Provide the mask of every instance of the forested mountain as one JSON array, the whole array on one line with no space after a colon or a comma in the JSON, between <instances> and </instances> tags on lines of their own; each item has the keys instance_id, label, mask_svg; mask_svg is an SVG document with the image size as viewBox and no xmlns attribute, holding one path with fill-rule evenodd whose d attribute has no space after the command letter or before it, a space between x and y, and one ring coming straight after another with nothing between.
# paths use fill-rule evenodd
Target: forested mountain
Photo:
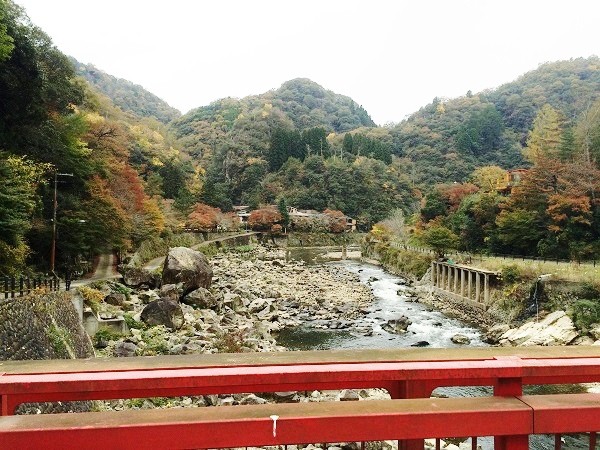
<instances>
[{"instance_id":1,"label":"forested mountain","mask_svg":"<svg viewBox=\"0 0 600 450\"><path fill-rule=\"evenodd\" d=\"M307 79L296 79L284 83L279 89L260 95L237 99L228 98L217 101L208 106L195 109L172 123L172 129L182 147L206 169L205 183L201 199L208 204L229 210L233 204L248 204L253 207L285 198L290 205L321 210L325 208L341 209L348 214L364 217L366 223L382 218L390 208L401 207L408 208L412 200L412 193L405 178L394 169L399 176L392 176L386 168L391 162L391 144L380 137L374 124L366 111L350 98L332 92ZM390 196L382 200L386 208L377 208L371 197L385 191L391 192ZM345 133L351 133L355 138L343 142L339 139ZM372 185L372 191L366 187L368 182Z\"/></svg>"},{"instance_id":2,"label":"forested mountain","mask_svg":"<svg viewBox=\"0 0 600 450\"><path fill-rule=\"evenodd\" d=\"M586 257L599 252L600 232L600 60L596 57L547 64L497 89L450 100L437 99L399 124L377 128L366 111L349 97L338 95L307 79L290 80L274 91L241 99L225 98L181 116L161 100L132 83L119 80L92 67L70 62L11 0L0 0L0 273L18 272L28 265L47 269L52 227L54 176L58 175L58 268L70 266L84 254L135 247L143 239L178 229L191 212L203 210L202 203L228 211L235 205L285 204L306 209L339 210L357 219L364 230L398 209L419 218L413 223L417 234L450 237L460 248L562 257ZM496 186L508 168L529 168L510 196L497 194Z\"/></svg>"},{"instance_id":3,"label":"forested mountain","mask_svg":"<svg viewBox=\"0 0 600 450\"><path fill-rule=\"evenodd\" d=\"M365 110L346 97L338 96L307 79L298 79L287 82L276 90L242 99L223 99L192 111L171 124L178 141L206 170L202 201L228 210L233 202L254 205L272 202L283 196L289 204L310 208L334 207L354 216L363 216L367 224L380 218L367 203L354 201L360 197L350 189L358 186L351 180L362 179L351 172L351 164L361 167L356 160L375 159L397 171L394 198L403 198L392 205L409 211L418 191L426 193L437 183L466 181L478 166L496 165L506 169L530 165L521 153L535 116L543 104L550 104L558 111L565 126L577 119L596 99L600 90L600 64L597 57L546 64L497 89L449 100L437 99L395 126L375 127ZM330 170L334 161L346 167L334 174ZM289 174L290 166L301 176ZM386 215L391 204L379 211ZM338 179L340 173L349 177Z\"/></svg>"},{"instance_id":4,"label":"forested mountain","mask_svg":"<svg viewBox=\"0 0 600 450\"><path fill-rule=\"evenodd\" d=\"M73 58L70 59L75 68L77 74L85 79L100 92L112 100L116 106L120 107L124 111L131 112L140 117L152 117L165 124L181 116L181 113L176 109L170 106L163 100L145 89L141 86L126 80L112 76L97 68L91 64L83 64Z\"/></svg>"},{"instance_id":5,"label":"forested mountain","mask_svg":"<svg viewBox=\"0 0 600 450\"><path fill-rule=\"evenodd\" d=\"M543 105L548 104L558 111L564 124L572 123L600 97L600 60L597 56L545 64L513 81L496 89L475 94L468 92L464 97L448 100L437 99L389 130L393 144L393 153L401 157L410 173L413 181L419 184L429 184L437 182L458 182L466 180L470 173L478 166L496 164L506 168L519 167L527 164L521 153L535 116Z\"/></svg>"},{"instance_id":6,"label":"forested mountain","mask_svg":"<svg viewBox=\"0 0 600 450\"><path fill-rule=\"evenodd\" d=\"M514 81L492 91L443 102L437 101L421 110L393 130L401 137L401 155L419 171L423 180L431 179L430 170L438 162L435 181L455 182L436 185L426 196L415 228L425 243L474 251L539 256L547 258L595 259L600 252L600 58L592 57L546 64ZM504 181L506 175L503 170L517 165L527 169L519 171L519 177L507 185ZM461 169L454 179L448 175L449 157L460 163L451 165ZM470 169L480 166L469 178L474 184L461 183Z\"/></svg>"}]
</instances>

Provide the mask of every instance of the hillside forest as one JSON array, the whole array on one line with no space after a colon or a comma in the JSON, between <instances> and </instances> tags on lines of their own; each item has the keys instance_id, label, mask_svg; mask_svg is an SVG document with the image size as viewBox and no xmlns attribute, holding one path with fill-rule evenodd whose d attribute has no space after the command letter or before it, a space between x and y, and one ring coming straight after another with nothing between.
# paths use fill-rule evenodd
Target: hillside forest
<instances>
[{"instance_id":1,"label":"hillside forest","mask_svg":"<svg viewBox=\"0 0 600 450\"><path fill-rule=\"evenodd\" d=\"M400 123L377 126L364 108L348 97L331 92L309 79L297 78L263 94L241 98L225 98L183 114L138 85L114 77L89 64L83 64L61 53L44 32L30 22L25 12L10 0L0 0L0 275L48 270L53 223L55 178L56 186L57 271L63 271L104 252L132 250L148 239L168 238L195 223L235 227L231 212L236 204L258 210L270 204L322 211L339 218L339 211L358 220L359 228L367 231L380 222L410 242L421 243L439 249L455 248L476 252L538 255L555 258L594 258L600 253L600 167L600 58L594 57L548 63L499 88L452 99L437 98ZM508 179L517 172L520 180Z\"/></svg>"}]
</instances>

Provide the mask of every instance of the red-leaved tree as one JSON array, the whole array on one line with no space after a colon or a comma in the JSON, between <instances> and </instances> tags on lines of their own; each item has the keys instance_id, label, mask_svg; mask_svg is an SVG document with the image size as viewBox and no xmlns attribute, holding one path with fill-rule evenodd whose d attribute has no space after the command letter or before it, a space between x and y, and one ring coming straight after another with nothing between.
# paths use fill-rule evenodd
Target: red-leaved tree
<instances>
[{"instance_id":1,"label":"red-leaved tree","mask_svg":"<svg viewBox=\"0 0 600 450\"><path fill-rule=\"evenodd\" d=\"M263 208L252 211L248 219L248 224L251 229L259 231L269 231L276 223L281 221L282 217L280 213L276 209L272 208Z\"/></svg>"},{"instance_id":2,"label":"red-leaved tree","mask_svg":"<svg viewBox=\"0 0 600 450\"><path fill-rule=\"evenodd\" d=\"M327 216L329 223L329 231L335 233L341 233L345 231L346 227L346 217L341 211L337 210L326 209L323 213Z\"/></svg>"},{"instance_id":3,"label":"red-leaved tree","mask_svg":"<svg viewBox=\"0 0 600 450\"><path fill-rule=\"evenodd\" d=\"M193 229L197 229L201 231L208 231L215 230L222 216L221 210L202 203L196 203L193 208L192 212L188 215L186 223L187 226Z\"/></svg>"}]
</instances>

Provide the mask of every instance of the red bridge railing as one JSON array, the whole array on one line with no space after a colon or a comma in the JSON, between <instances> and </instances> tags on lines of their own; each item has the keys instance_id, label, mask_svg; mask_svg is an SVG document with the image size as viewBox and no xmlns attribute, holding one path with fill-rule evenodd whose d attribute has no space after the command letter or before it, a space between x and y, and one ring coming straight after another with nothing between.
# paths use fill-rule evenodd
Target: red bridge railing
<instances>
[{"instance_id":1,"label":"red bridge railing","mask_svg":"<svg viewBox=\"0 0 600 450\"><path fill-rule=\"evenodd\" d=\"M453 349L409 349L325 352L289 352L273 354L200 355L141 358L6 362L0 363L0 395L2 416L0 420L0 448L37 448L76 448L75 443L88 449L95 440L108 435L112 441L100 440L103 448L111 448L132 438L137 448L220 448L324 442L365 441L399 439L401 449L423 449L423 438L495 436L495 449L527 449L530 434L590 433L590 449L595 447L596 431L600 429L600 396L593 394L572 394L523 396L522 385L594 382L600 381L600 347L544 347L520 349L487 348ZM375 387L388 389L393 401L339 402L239 406L224 408L178 409L151 411L130 411L9 417L20 403L32 402L290 391L320 390ZM493 397L451 399L429 398L434 388L445 386L493 386Z\"/></svg>"}]
</instances>

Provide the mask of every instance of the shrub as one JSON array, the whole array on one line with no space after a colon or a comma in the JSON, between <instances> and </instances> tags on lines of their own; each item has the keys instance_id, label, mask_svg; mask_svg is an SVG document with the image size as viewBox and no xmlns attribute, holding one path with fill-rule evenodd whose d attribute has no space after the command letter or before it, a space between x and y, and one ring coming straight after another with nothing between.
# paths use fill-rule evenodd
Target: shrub
<instances>
[{"instance_id":1,"label":"shrub","mask_svg":"<svg viewBox=\"0 0 600 450\"><path fill-rule=\"evenodd\" d=\"M108 328L100 328L95 334L93 339L95 348L96 347L100 346L101 343L106 342L119 340L122 336L121 334L111 330Z\"/></svg>"},{"instance_id":2,"label":"shrub","mask_svg":"<svg viewBox=\"0 0 600 450\"><path fill-rule=\"evenodd\" d=\"M94 312L98 312L100 308L100 303L104 300L105 295L102 291L86 286L81 286L77 288L78 293L83 297L85 305L91 308Z\"/></svg>"},{"instance_id":3,"label":"shrub","mask_svg":"<svg viewBox=\"0 0 600 450\"><path fill-rule=\"evenodd\" d=\"M588 282L584 282L577 294L579 298L586 299L593 299L600 298L600 287L594 283Z\"/></svg>"},{"instance_id":4,"label":"shrub","mask_svg":"<svg viewBox=\"0 0 600 450\"><path fill-rule=\"evenodd\" d=\"M240 330L228 332L222 332L218 333L214 342L215 348L221 353L241 353L243 350L245 342L248 336L247 330Z\"/></svg>"},{"instance_id":5,"label":"shrub","mask_svg":"<svg viewBox=\"0 0 600 450\"><path fill-rule=\"evenodd\" d=\"M600 322L600 300L577 300L572 306L569 312L575 326L580 330L584 332L589 331L591 324Z\"/></svg>"},{"instance_id":6,"label":"shrub","mask_svg":"<svg viewBox=\"0 0 600 450\"><path fill-rule=\"evenodd\" d=\"M132 313L124 313L123 317L129 329L138 329L142 330L147 328L146 324L144 322L140 321L139 322L135 320L131 314Z\"/></svg>"},{"instance_id":7,"label":"shrub","mask_svg":"<svg viewBox=\"0 0 600 450\"><path fill-rule=\"evenodd\" d=\"M522 274L520 268L516 265L510 265L508 266L503 266L501 270L501 276L504 283L509 284L514 284L522 279Z\"/></svg>"}]
</instances>

